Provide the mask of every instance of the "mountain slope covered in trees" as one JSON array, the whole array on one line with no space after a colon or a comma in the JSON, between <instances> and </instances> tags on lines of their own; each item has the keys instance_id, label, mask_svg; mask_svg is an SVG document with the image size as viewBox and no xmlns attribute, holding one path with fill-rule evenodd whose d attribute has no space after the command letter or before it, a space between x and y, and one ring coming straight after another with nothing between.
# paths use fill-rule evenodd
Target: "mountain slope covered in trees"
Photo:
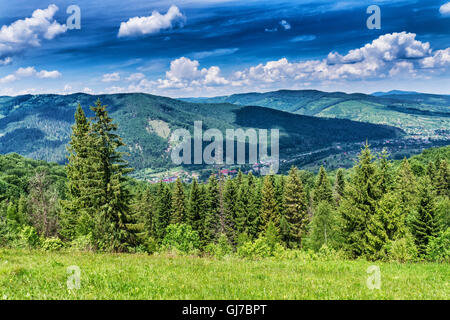
<instances>
[{"instance_id":1,"label":"mountain slope covered in trees","mask_svg":"<svg viewBox=\"0 0 450 320\"><path fill-rule=\"evenodd\" d=\"M102 166L89 170L103 152L95 153L100 132L88 137L80 131L71 137L76 154L72 153L71 162L65 167L27 159L13 154L0 157L0 184L7 187L0 190L0 246L42 248L46 250L55 250L67 246L89 250L93 248L102 251L132 251L137 250L150 252L172 250L188 253L202 252L209 255L237 254L244 257L263 257L289 253L287 249L311 249L328 257L335 256L337 250L347 258L363 257L370 260L412 261L425 260L448 262L450 174L448 164L450 147L434 148L412 158L393 162L387 159L387 153L373 154L367 145L361 150L358 161L352 169L327 172L322 166L317 175L292 167L288 175L271 175L260 177L240 173L234 178L211 175L207 183L184 184L179 178L175 183L152 184L131 179L115 179L113 174L107 178L112 187L105 188L106 196L94 197L87 195L102 194L104 186L83 178L97 173L106 178ZM88 147L86 156L77 141L86 140ZM107 219L110 223L97 223L97 219ZM105 199L106 207L100 204L100 199ZM114 149L109 155L116 159ZM117 191L108 195L110 188ZM128 222L119 224L125 217ZM103 245L112 241L114 245Z\"/></svg>"},{"instance_id":2,"label":"mountain slope covered in trees","mask_svg":"<svg viewBox=\"0 0 450 320\"><path fill-rule=\"evenodd\" d=\"M209 98L188 98L183 100L195 102L224 103L230 103L240 105L254 105L266 107L298 114L325 117L341 118L380 124L386 124L402 128L410 135L450 140L450 95L442 95L415 93L387 93L381 96L368 95L359 93L348 94L341 92L324 92L316 90L281 90L265 93L247 93Z\"/></svg>"},{"instance_id":3,"label":"mountain slope covered in trees","mask_svg":"<svg viewBox=\"0 0 450 320\"><path fill-rule=\"evenodd\" d=\"M150 168L166 168L171 166L169 148L169 138L172 131L178 128L185 128L192 132L195 120L203 120L203 130L210 128L217 128L223 132L229 128L280 129L280 157L286 159L296 154L328 147L334 143L351 143L395 138L403 135L402 131L396 128L338 119L325 119L288 113L263 107L233 105L228 103L211 104L193 103L152 95L136 93L97 96L82 94L60 95L28 95L13 97L0 97L0 153L16 152L27 157L62 163L66 161L66 145L68 142L76 108L79 102L89 118L93 115L89 108L99 97L106 106L109 112L119 126L118 132L123 138L126 144L130 165L137 169Z\"/></svg>"}]
</instances>

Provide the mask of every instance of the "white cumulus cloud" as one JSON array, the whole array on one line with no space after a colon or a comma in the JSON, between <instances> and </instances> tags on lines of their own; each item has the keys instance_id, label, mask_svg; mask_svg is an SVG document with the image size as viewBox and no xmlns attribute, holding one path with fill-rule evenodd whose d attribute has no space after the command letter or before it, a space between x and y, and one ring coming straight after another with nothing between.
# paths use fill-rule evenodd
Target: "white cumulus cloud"
<instances>
[{"instance_id":1,"label":"white cumulus cloud","mask_svg":"<svg viewBox=\"0 0 450 320\"><path fill-rule=\"evenodd\" d=\"M421 62L422 66L425 68L444 68L450 66L450 48L445 48L447 49L439 50L435 51L431 56L424 58Z\"/></svg>"},{"instance_id":2,"label":"white cumulus cloud","mask_svg":"<svg viewBox=\"0 0 450 320\"><path fill-rule=\"evenodd\" d=\"M49 79L53 79L58 78L62 75L61 74L60 72L55 70L53 71L42 70L42 71L37 72L37 76L38 78Z\"/></svg>"},{"instance_id":3,"label":"white cumulus cloud","mask_svg":"<svg viewBox=\"0 0 450 320\"><path fill-rule=\"evenodd\" d=\"M10 63L13 55L20 53L30 47L36 47L40 46L43 39L50 40L54 38L58 35L67 31L66 25L60 24L54 20L54 16L58 9L56 5L52 4L46 9L38 9L33 12L31 17L18 20L9 25L3 25L0 30L0 61L6 62Z\"/></svg>"},{"instance_id":4,"label":"white cumulus cloud","mask_svg":"<svg viewBox=\"0 0 450 320\"><path fill-rule=\"evenodd\" d=\"M400 76L415 76L420 74L419 69L430 68L450 68L450 48L433 52L428 42L422 42L415 39L416 35L412 33L401 32L383 35L362 47L351 50L346 54L342 55L337 52L330 52L324 60L313 60L298 62L291 62L284 58L275 61L271 61L251 67L245 70L235 73L233 84L247 84L251 82L271 83L283 81L301 80L316 81L346 79L350 80L382 78Z\"/></svg>"},{"instance_id":5,"label":"white cumulus cloud","mask_svg":"<svg viewBox=\"0 0 450 320\"><path fill-rule=\"evenodd\" d=\"M182 57L171 61L169 69L165 72L165 76L155 79L147 79L143 73L131 74L123 80L129 81L127 88L125 83L120 87L110 87L107 92L150 92L154 94L165 94L177 96L215 95L219 93L228 94L233 91L268 90L279 88L296 88L313 85L335 85L339 80L342 84L348 81L361 81L383 79L396 79L400 80L421 79L426 79L431 75L445 75L450 73L450 48L438 50L432 50L430 43L417 40L414 33L401 32L383 35L362 46L343 53L331 52L322 59L299 61L291 61L286 58L265 62L242 69L238 69L223 75L219 66L202 67L198 60ZM200 57L208 54L200 52ZM313 38L309 37L304 39L306 41Z\"/></svg>"},{"instance_id":6,"label":"white cumulus cloud","mask_svg":"<svg viewBox=\"0 0 450 320\"><path fill-rule=\"evenodd\" d=\"M186 17L182 14L177 6L172 5L166 14L160 14L159 12L155 11L152 12L151 16L137 17L130 18L127 22L122 22L119 29L118 37L145 35L157 33L162 30L166 29L170 29L176 26L182 27L185 23Z\"/></svg>"},{"instance_id":7,"label":"white cumulus cloud","mask_svg":"<svg viewBox=\"0 0 450 320\"><path fill-rule=\"evenodd\" d=\"M113 82L118 81L120 80L120 76L118 72L113 72L115 73L104 74L102 78L102 81L105 82Z\"/></svg>"},{"instance_id":8,"label":"white cumulus cloud","mask_svg":"<svg viewBox=\"0 0 450 320\"><path fill-rule=\"evenodd\" d=\"M291 29L291 25L285 20L281 20L279 23L285 30L289 30Z\"/></svg>"},{"instance_id":9,"label":"white cumulus cloud","mask_svg":"<svg viewBox=\"0 0 450 320\"><path fill-rule=\"evenodd\" d=\"M439 12L443 15L450 15L450 2L448 2L444 4L440 7Z\"/></svg>"},{"instance_id":10,"label":"white cumulus cloud","mask_svg":"<svg viewBox=\"0 0 450 320\"><path fill-rule=\"evenodd\" d=\"M38 71L33 67L27 67L25 68L20 68L18 69L13 73L0 78L0 83L6 83L15 81L23 78L27 78L34 77L42 79L52 79L57 78L61 76L61 74L58 70L50 71L44 70Z\"/></svg>"},{"instance_id":11,"label":"white cumulus cloud","mask_svg":"<svg viewBox=\"0 0 450 320\"><path fill-rule=\"evenodd\" d=\"M166 72L166 79L158 79L158 88L183 88L191 86L210 86L225 85L230 82L220 75L220 68L216 66L211 66L213 67L199 69L199 62L185 57L181 57L171 62L170 66L170 70Z\"/></svg>"}]
</instances>

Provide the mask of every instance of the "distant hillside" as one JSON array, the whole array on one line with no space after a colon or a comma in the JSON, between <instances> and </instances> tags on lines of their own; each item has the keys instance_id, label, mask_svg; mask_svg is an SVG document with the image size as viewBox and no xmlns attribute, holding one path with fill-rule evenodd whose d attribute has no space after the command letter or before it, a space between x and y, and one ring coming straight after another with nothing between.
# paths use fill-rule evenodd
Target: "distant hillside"
<instances>
[{"instance_id":1,"label":"distant hillside","mask_svg":"<svg viewBox=\"0 0 450 320\"><path fill-rule=\"evenodd\" d=\"M171 166L168 139L172 130L179 128L186 128L192 132L194 120L202 120L204 129L217 128L223 131L228 128L251 128L280 129L280 157L287 159L296 154L329 147L335 143L351 143L395 138L403 135L400 129L389 127L338 119L325 119L288 113L262 107L233 105L228 103L210 104L191 103L158 96L136 93L125 94L103 95L98 96L83 94L61 95L28 95L13 97L0 97L0 153L16 152L27 157L64 163L66 153L65 147L69 138L77 104L81 103L88 116L92 116L88 106L93 105L98 98L108 106L108 110L119 126L119 132L127 144L128 158L132 166L138 169L149 168L166 168Z\"/></svg>"},{"instance_id":2,"label":"distant hillside","mask_svg":"<svg viewBox=\"0 0 450 320\"><path fill-rule=\"evenodd\" d=\"M390 93L379 97L360 93L348 94L340 92L325 92L314 90L281 90L272 92L260 93L248 93L208 98L190 98L182 100L196 102L225 103L231 103L239 105L254 105L266 107L298 114L325 117L340 118L395 126L401 128L410 135L450 140L450 95L439 95L415 93L404 93L400 94Z\"/></svg>"},{"instance_id":3,"label":"distant hillside","mask_svg":"<svg viewBox=\"0 0 450 320\"><path fill-rule=\"evenodd\" d=\"M0 201L7 199L20 197L21 194L27 193L29 185L29 179L38 172L45 171L52 184L58 185L58 190L65 190L66 177L65 168L55 163L49 163L44 161L28 159L14 153L6 155L0 155ZM60 194L61 198L64 194Z\"/></svg>"},{"instance_id":4,"label":"distant hillside","mask_svg":"<svg viewBox=\"0 0 450 320\"><path fill-rule=\"evenodd\" d=\"M414 91L410 91L394 90L390 90L392 91L384 92L375 92L370 95L377 96L395 95L413 94L421 94L419 93Z\"/></svg>"}]
</instances>

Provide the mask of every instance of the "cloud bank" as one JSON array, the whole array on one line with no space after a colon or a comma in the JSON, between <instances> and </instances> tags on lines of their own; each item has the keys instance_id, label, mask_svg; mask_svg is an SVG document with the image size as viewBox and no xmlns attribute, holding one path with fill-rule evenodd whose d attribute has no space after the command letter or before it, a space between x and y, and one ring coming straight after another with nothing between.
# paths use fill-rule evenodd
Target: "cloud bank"
<instances>
[{"instance_id":1,"label":"cloud bank","mask_svg":"<svg viewBox=\"0 0 450 320\"><path fill-rule=\"evenodd\" d=\"M25 68L20 68L18 69L13 73L0 78L0 83L3 83L1 84L12 82L20 79L25 78L35 77L41 79L53 79L61 77L61 73L57 70L51 71L44 70L38 71L33 67L27 67Z\"/></svg>"},{"instance_id":2,"label":"cloud bank","mask_svg":"<svg viewBox=\"0 0 450 320\"><path fill-rule=\"evenodd\" d=\"M258 64L244 69L231 71L227 75L223 75L219 66L201 67L199 61L185 57L181 57L171 61L169 70L165 71L165 76L155 80L147 79L143 73L130 74L125 80L129 82L125 87L116 86L106 89L106 92L150 92L158 94L169 93L185 94L190 93L196 94L208 92L212 94L222 91L228 91L233 88L242 92L250 90L284 88L314 84L318 85L335 82L375 80L386 79L425 79L432 75L448 74L450 70L450 48L439 50L432 50L430 43L417 40L414 33L401 32L383 35L359 48L353 49L344 54L333 51L322 59L309 60L296 62L283 58ZM119 80L118 73L105 75L108 80ZM304 41L313 40L308 37Z\"/></svg>"},{"instance_id":3,"label":"cloud bank","mask_svg":"<svg viewBox=\"0 0 450 320\"><path fill-rule=\"evenodd\" d=\"M118 81L120 80L120 76L118 72L113 72L115 73L105 74L103 75L102 80L104 82L111 82Z\"/></svg>"},{"instance_id":4,"label":"cloud bank","mask_svg":"<svg viewBox=\"0 0 450 320\"><path fill-rule=\"evenodd\" d=\"M43 39L50 40L67 31L66 25L60 24L54 20L54 16L58 9L56 5L52 4L46 9L41 9L35 10L30 18L21 19L16 21L9 25L3 25L0 30L0 65L10 64L13 56L22 52L30 47L39 47Z\"/></svg>"},{"instance_id":5,"label":"cloud bank","mask_svg":"<svg viewBox=\"0 0 450 320\"><path fill-rule=\"evenodd\" d=\"M186 18L180 11L178 7L172 5L166 14L163 15L156 11L152 12L151 16L141 17L135 17L131 18L126 22L122 22L119 28L118 37L124 37L146 35L158 33L162 30L169 29L173 28L177 26L182 27L184 25Z\"/></svg>"},{"instance_id":6,"label":"cloud bank","mask_svg":"<svg viewBox=\"0 0 450 320\"><path fill-rule=\"evenodd\" d=\"M326 58L321 60L311 60L299 62L290 62L285 58L260 64L235 73L235 80L244 84L252 82L269 83L287 81L317 81L346 79L344 80L380 79L399 75L409 77L415 77L431 68L437 68L444 72L450 67L450 48L442 50L432 51L428 42L422 42L415 39L417 34L402 32L383 35L371 42L360 48L354 49L343 55L337 52L330 52Z\"/></svg>"}]
</instances>

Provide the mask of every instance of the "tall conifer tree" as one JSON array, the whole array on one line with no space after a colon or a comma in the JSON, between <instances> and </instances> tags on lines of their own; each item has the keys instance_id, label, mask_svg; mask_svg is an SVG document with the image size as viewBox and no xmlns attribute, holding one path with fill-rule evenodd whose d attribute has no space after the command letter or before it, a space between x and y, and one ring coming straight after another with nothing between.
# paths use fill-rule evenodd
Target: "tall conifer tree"
<instances>
[{"instance_id":1,"label":"tall conifer tree","mask_svg":"<svg viewBox=\"0 0 450 320\"><path fill-rule=\"evenodd\" d=\"M437 171L436 182L436 191L438 195L450 197L450 169L446 160L441 160L439 164L439 167Z\"/></svg>"},{"instance_id":2,"label":"tall conifer tree","mask_svg":"<svg viewBox=\"0 0 450 320\"><path fill-rule=\"evenodd\" d=\"M190 191L188 209L186 217L187 223L192 226L192 228L196 231L202 236L203 234L205 205L204 201L205 196L203 188L198 185L197 179L194 178L191 187Z\"/></svg>"},{"instance_id":3,"label":"tall conifer tree","mask_svg":"<svg viewBox=\"0 0 450 320\"><path fill-rule=\"evenodd\" d=\"M412 224L412 232L420 255L425 255L429 241L438 235L439 230L439 226L436 215L436 208L431 188L430 187L430 182L427 178L421 185L419 192L419 197L417 214Z\"/></svg>"},{"instance_id":4,"label":"tall conifer tree","mask_svg":"<svg viewBox=\"0 0 450 320\"><path fill-rule=\"evenodd\" d=\"M252 239L256 238L259 230L260 217L259 206L259 185L254 177L251 172L247 176L245 180L242 184L238 196L238 216L236 220L236 227L239 234L245 233Z\"/></svg>"},{"instance_id":5,"label":"tall conifer tree","mask_svg":"<svg viewBox=\"0 0 450 320\"><path fill-rule=\"evenodd\" d=\"M177 178L173 189L172 202L172 210L171 221L169 221L173 224L181 223L185 220L186 210L185 199L184 188L180 178Z\"/></svg>"},{"instance_id":6,"label":"tall conifer tree","mask_svg":"<svg viewBox=\"0 0 450 320\"><path fill-rule=\"evenodd\" d=\"M289 246L292 247L301 246L301 240L304 235L308 221L307 200L302 181L299 177L297 167L292 167L289 172L286 184L285 183L284 195L285 215L289 230L287 241Z\"/></svg>"},{"instance_id":7,"label":"tall conifer tree","mask_svg":"<svg viewBox=\"0 0 450 320\"><path fill-rule=\"evenodd\" d=\"M228 178L225 183L223 198L224 210L223 222L224 224L224 232L230 242L234 244L236 240L236 235L235 231L238 212L238 191L236 186L235 179Z\"/></svg>"},{"instance_id":8,"label":"tall conifer tree","mask_svg":"<svg viewBox=\"0 0 450 320\"><path fill-rule=\"evenodd\" d=\"M274 183L274 179L273 175L268 175L264 177L262 190L261 191L261 199L260 216L261 220L260 229L261 231L265 231L269 223L272 222L277 229L279 226L280 218L278 215L277 205L275 191Z\"/></svg>"},{"instance_id":9,"label":"tall conifer tree","mask_svg":"<svg viewBox=\"0 0 450 320\"><path fill-rule=\"evenodd\" d=\"M379 167L378 174L379 177L378 182L378 186L382 194L385 194L391 190L392 190L394 182L394 176L392 171L392 167L391 163L388 158L388 154L386 149L383 149L383 150L380 155L380 158L378 162L378 169Z\"/></svg>"},{"instance_id":10,"label":"tall conifer tree","mask_svg":"<svg viewBox=\"0 0 450 320\"><path fill-rule=\"evenodd\" d=\"M158 185L156 197L155 202L155 214L153 226L153 233L156 237L159 242L164 238L167 226L169 225L170 219L171 207L172 201L171 192L168 186L164 182L160 181Z\"/></svg>"},{"instance_id":11,"label":"tall conifer tree","mask_svg":"<svg viewBox=\"0 0 450 320\"><path fill-rule=\"evenodd\" d=\"M154 199L149 187L142 190L138 190L133 199L131 206L131 212L132 222L126 225L130 230L135 233L137 239L140 244L145 244L148 239L153 236L153 227L154 219L153 215L154 205Z\"/></svg>"},{"instance_id":12,"label":"tall conifer tree","mask_svg":"<svg viewBox=\"0 0 450 320\"><path fill-rule=\"evenodd\" d=\"M128 164L123 158L124 153L117 150L125 145L120 136L116 134L117 126L109 116L105 105L101 104L100 100L97 100L95 104L91 109L94 113L88 144L88 156L91 174L89 183L89 187L91 194L96 196L96 203L94 204L96 221L94 231L94 238L101 249L116 251L124 251L129 244L133 243L133 234L128 230L127 225L131 222L130 213L130 207L131 195L127 187L126 174L133 170L128 168Z\"/></svg>"},{"instance_id":13,"label":"tall conifer tree","mask_svg":"<svg viewBox=\"0 0 450 320\"><path fill-rule=\"evenodd\" d=\"M367 143L358 156L358 162L354 168L350 183L347 186L345 196L341 202L340 210L343 220L342 229L342 233L345 243L345 249L354 257L360 256L366 253L367 240L367 225L372 215L375 215L376 205L380 195L377 186L378 182L376 176L376 166L373 162L373 156Z\"/></svg>"},{"instance_id":14,"label":"tall conifer tree","mask_svg":"<svg viewBox=\"0 0 450 320\"><path fill-rule=\"evenodd\" d=\"M318 250L324 245L331 247L336 247L338 244L339 227L337 215L335 209L332 204L331 204L326 201L321 201L315 209L313 217L312 216L311 227L310 242L313 249Z\"/></svg>"},{"instance_id":15,"label":"tall conifer tree","mask_svg":"<svg viewBox=\"0 0 450 320\"><path fill-rule=\"evenodd\" d=\"M68 154L68 163L66 166L66 170L68 181L66 194L67 200L61 200L62 208L60 215L61 233L64 238L68 239L72 239L79 235L85 235L92 231L94 226L93 221L94 219L92 210L85 210L93 207L94 198L88 192L88 182L87 178L89 170L89 141L88 137L90 130L90 125L80 104L78 104L75 114L75 123L72 127L72 132L71 139L67 147ZM84 226L79 225L84 222Z\"/></svg>"},{"instance_id":16,"label":"tall conifer tree","mask_svg":"<svg viewBox=\"0 0 450 320\"><path fill-rule=\"evenodd\" d=\"M325 168L321 166L318 174L314 190L313 197L313 202L314 206L318 206L316 205L321 201L325 201L331 204L333 203L333 197L330 182L327 176Z\"/></svg>"},{"instance_id":17,"label":"tall conifer tree","mask_svg":"<svg viewBox=\"0 0 450 320\"><path fill-rule=\"evenodd\" d=\"M408 224L412 221L416 208L417 204L417 182L409 163L409 161L405 158L404 158L399 169L398 169L395 189L398 194L399 203L401 210L405 213L407 218Z\"/></svg>"},{"instance_id":18,"label":"tall conifer tree","mask_svg":"<svg viewBox=\"0 0 450 320\"><path fill-rule=\"evenodd\" d=\"M204 223L203 238L206 244L207 243L215 242L218 238L220 220L221 201L218 181L214 175L211 175L208 181L207 190L206 207Z\"/></svg>"},{"instance_id":19,"label":"tall conifer tree","mask_svg":"<svg viewBox=\"0 0 450 320\"><path fill-rule=\"evenodd\" d=\"M341 168L339 168L336 173L334 188L334 197L337 205L339 205L340 201L344 195L345 187L344 170Z\"/></svg>"}]
</instances>

